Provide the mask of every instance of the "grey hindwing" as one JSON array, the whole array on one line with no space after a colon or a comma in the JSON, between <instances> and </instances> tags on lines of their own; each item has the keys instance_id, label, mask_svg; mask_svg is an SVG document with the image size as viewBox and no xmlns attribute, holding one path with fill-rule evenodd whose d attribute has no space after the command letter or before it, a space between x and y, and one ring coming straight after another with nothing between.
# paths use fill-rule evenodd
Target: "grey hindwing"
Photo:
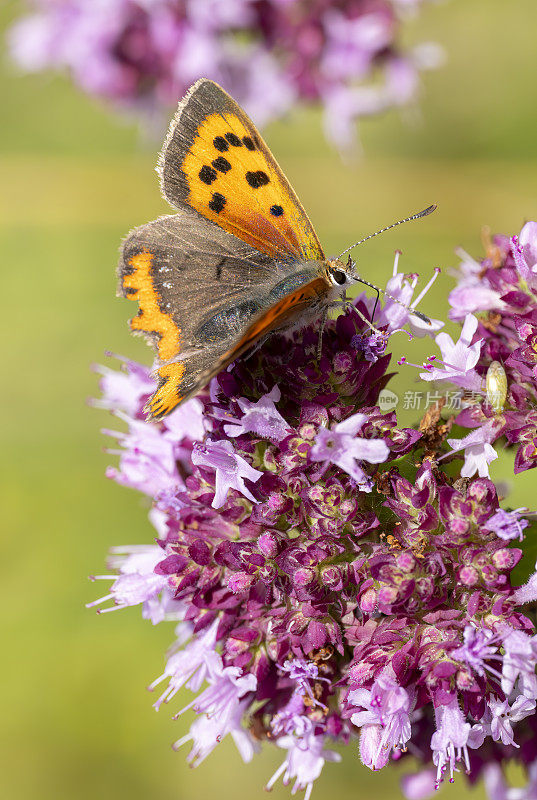
<instances>
[{"instance_id":1,"label":"grey hindwing","mask_svg":"<svg viewBox=\"0 0 537 800\"><path fill-rule=\"evenodd\" d=\"M318 270L317 262L283 261L272 259L199 215L195 210L185 206L176 214L162 217L133 230L124 241L119 266L119 293L126 296L122 278L130 271L129 261L140 252L148 252L152 255L151 276L161 311L170 316L181 329L184 349L206 345L228 342L240 336L253 320L292 291L316 277Z\"/></svg>"}]
</instances>

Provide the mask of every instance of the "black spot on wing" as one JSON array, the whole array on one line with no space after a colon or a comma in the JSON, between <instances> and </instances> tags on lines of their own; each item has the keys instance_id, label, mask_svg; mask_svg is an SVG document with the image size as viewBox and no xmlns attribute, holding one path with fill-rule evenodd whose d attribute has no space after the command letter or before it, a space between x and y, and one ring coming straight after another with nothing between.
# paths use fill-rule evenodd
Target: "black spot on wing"
<instances>
[{"instance_id":1,"label":"black spot on wing","mask_svg":"<svg viewBox=\"0 0 537 800\"><path fill-rule=\"evenodd\" d=\"M229 161L225 158L223 156L219 156L219 157L212 161L212 166L219 171L226 173L231 169L231 165Z\"/></svg>"},{"instance_id":2,"label":"black spot on wing","mask_svg":"<svg viewBox=\"0 0 537 800\"><path fill-rule=\"evenodd\" d=\"M272 205L270 209L270 213L274 216L278 217L284 214L283 209L280 205Z\"/></svg>"},{"instance_id":3,"label":"black spot on wing","mask_svg":"<svg viewBox=\"0 0 537 800\"><path fill-rule=\"evenodd\" d=\"M220 193L216 192L212 194L212 198L208 205L211 210L219 214L223 209L226 203L226 198Z\"/></svg>"},{"instance_id":4,"label":"black spot on wing","mask_svg":"<svg viewBox=\"0 0 537 800\"><path fill-rule=\"evenodd\" d=\"M247 182L251 188L258 188L265 185L269 183L269 177L264 171L260 170L255 172L246 172L245 177Z\"/></svg>"},{"instance_id":5,"label":"black spot on wing","mask_svg":"<svg viewBox=\"0 0 537 800\"><path fill-rule=\"evenodd\" d=\"M225 152L229 149L229 145L225 138L221 136L218 136L213 139L213 144L216 149L220 152Z\"/></svg>"},{"instance_id":6,"label":"black spot on wing","mask_svg":"<svg viewBox=\"0 0 537 800\"><path fill-rule=\"evenodd\" d=\"M199 177L202 182L209 185L217 178L217 174L216 170L211 167L205 164L201 169L199 173Z\"/></svg>"},{"instance_id":7,"label":"black spot on wing","mask_svg":"<svg viewBox=\"0 0 537 800\"><path fill-rule=\"evenodd\" d=\"M236 134L232 132L229 132L225 134L225 138L229 144L230 144L235 147L239 147L243 145L242 144L241 140Z\"/></svg>"},{"instance_id":8,"label":"black spot on wing","mask_svg":"<svg viewBox=\"0 0 537 800\"><path fill-rule=\"evenodd\" d=\"M243 136L242 140L246 148L250 151L254 151L256 148L254 143L251 137L247 136Z\"/></svg>"}]
</instances>

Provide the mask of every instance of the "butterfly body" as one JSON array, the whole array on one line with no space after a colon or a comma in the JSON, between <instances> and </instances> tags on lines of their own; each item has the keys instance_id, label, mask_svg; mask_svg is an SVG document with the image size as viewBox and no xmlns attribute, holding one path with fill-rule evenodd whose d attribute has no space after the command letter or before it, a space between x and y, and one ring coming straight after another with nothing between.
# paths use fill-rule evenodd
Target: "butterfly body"
<instances>
[{"instance_id":1,"label":"butterfly body","mask_svg":"<svg viewBox=\"0 0 537 800\"><path fill-rule=\"evenodd\" d=\"M333 302L344 295L346 284L354 281L353 270L336 261L327 260L304 209L251 121L229 95L213 82L203 79L194 85L180 104L166 140L158 164L163 194L177 211L133 230L123 244L119 270L119 293L138 302L139 312L131 321L132 331L146 336L156 349L157 390L145 408L152 417L159 418L199 391L217 373L269 333L307 324L325 313Z\"/></svg>"}]
</instances>

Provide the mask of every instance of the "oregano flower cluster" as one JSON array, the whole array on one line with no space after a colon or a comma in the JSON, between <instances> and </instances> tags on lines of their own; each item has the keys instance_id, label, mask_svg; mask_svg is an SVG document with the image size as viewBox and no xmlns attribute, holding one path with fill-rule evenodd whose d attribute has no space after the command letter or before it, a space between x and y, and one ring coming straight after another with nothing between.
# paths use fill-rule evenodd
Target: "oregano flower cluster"
<instances>
[{"instance_id":1,"label":"oregano flower cluster","mask_svg":"<svg viewBox=\"0 0 537 800\"><path fill-rule=\"evenodd\" d=\"M107 473L119 483L140 490L153 500L150 520L155 529L147 545L115 547L110 556L110 591L93 603L101 613L137 604L152 623L173 622L176 638L152 686L155 709L168 709L181 726L181 713L192 707L197 717L187 733L183 728L175 743L195 766L229 734L246 762L267 742L282 749L282 766L266 780L268 789L280 779L309 794L326 761L339 761L333 743L349 744L365 766L376 771L411 754L422 768L402 780L408 798L427 797L444 782L485 780L492 800L513 798L502 769L513 759L525 766L529 783L515 797L530 800L537 788L537 637L535 613L537 574L526 567L526 582L519 579L523 554L534 533L527 508L511 508L488 475L499 446L515 450L515 474L537 464L537 223L527 223L519 237L492 239L482 263L464 254L459 284L450 296L452 318L465 323L456 342L435 321L429 326L390 299L374 314L375 333L363 321L373 313L374 301L363 294L344 314L326 324L317 358L319 331L314 327L271 337L257 350L214 378L207 390L157 423L145 421L142 408L155 386L148 369L125 359L119 371L101 367L102 407L110 409L126 429L108 431L120 444L119 464ZM414 428L399 428L395 412L381 412L378 397L390 380L389 339L404 327L416 335L434 335L438 350L419 369L424 380L447 381L461 389L464 407L454 420L434 406ZM397 257L389 293L409 304L417 278L399 273ZM456 439L454 425L471 431Z\"/></svg>"}]
</instances>

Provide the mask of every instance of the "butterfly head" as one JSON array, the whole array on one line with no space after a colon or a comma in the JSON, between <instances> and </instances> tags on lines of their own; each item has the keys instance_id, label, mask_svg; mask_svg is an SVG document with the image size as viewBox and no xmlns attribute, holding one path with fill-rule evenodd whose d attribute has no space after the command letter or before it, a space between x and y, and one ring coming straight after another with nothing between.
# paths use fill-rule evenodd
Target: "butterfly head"
<instances>
[{"instance_id":1,"label":"butterfly head","mask_svg":"<svg viewBox=\"0 0 537 800\"><path fill-rule=\"evenodd\" d=\"M337 258L331 259L326 262L326 275L327 279L337 293L344 294L348 288L360 280L356 272L356 264L349 255L346 263Z\"/></svg>"}]
</instances>

